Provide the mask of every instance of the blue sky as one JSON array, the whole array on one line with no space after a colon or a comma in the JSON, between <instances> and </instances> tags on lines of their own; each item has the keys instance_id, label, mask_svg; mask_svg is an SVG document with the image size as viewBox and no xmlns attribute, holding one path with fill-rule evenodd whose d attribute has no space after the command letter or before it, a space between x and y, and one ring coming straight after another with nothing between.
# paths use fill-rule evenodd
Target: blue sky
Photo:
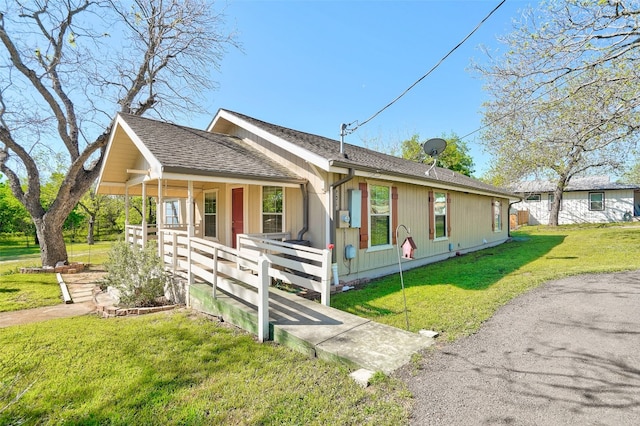
<instances>
[{"instance_id":1,"label":"blue sky","mask_svg":"<svg viewBox=\"0 0 640 426\"><path fill-rule=\"evenodd\" d=\"M213 76L221 87L207 96L209 115L194 117L192 123L182 123L204 129L218 108L234 110L268 122L339 140L339 125L357 120L364 121L392 100L430 69L469 33L498 4L500 0L344 1L272 1L230 0L226 12L228 24L236 27L243 51L230 51L222 61L220 73ZM424 140L453 132L461 137L481 127L481 104L486 99L479 76L469 70L470 60L484 61L479 45L498 48L496 36L509 33L512 21L529 2L508 0L480 29L433 72L401 99L367 124L345 138L346 142L379 149L392 146L416 133ZM479 132L465 138L475 163L476 177L487 171L489 157L478 144Z\"/></svg>"}]
</instances>

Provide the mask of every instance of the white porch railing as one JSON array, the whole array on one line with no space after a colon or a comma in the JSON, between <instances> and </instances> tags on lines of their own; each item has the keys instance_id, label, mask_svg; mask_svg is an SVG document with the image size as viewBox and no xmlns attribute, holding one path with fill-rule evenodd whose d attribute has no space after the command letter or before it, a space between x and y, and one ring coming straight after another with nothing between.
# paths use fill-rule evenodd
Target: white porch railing
<instances>
[{"instance_id":1,"label":"white porch railing","mask_svg":"<svg viewBox=\"0 0 640 426\"><path fill-rule=\"evenodd\" d=\"M319 249L303 245L289 243L277 240L286 239L288 234L240 234L237 240L237 246L241 252L259 254L263 255L270 261L269 274L272 278L283 282L319 292L321 296L321 301L323 305L329 306L331 275L331 251Z\"/></svg>"},{"instance_id":2,"label":"white porch railing","mask_svg":"<svg viewBox=\"0 0 640 426\"><path fill-rule=\"evenodd\" d=\"M125 228L125 241L132 245L136 245L142 247L146 246L146 242L149 240L153 240L157 239L157 228L154 226L147 226L145 231L142 225L127 225Z\"/></svg>"},{"instance_id":3,"label":"white porch railing","mask_svg":"<svg viewBox=\"0 0 640 426\"><path fill-rule=\"evenodd\" d=\"M273 279L317 291L321 294L321 303L329 306L330 299L331 255L330 250L321 250L306 246L287 243L280 241L288 238L288 234L265 234L255 235L241 234L238 239L238 250L206 239L194 237L189 238L186 232L172 229L163 229L159 231L153 228L159 242L159 252L168 270L187 279L186 300L189 301L190 294L189 287L197 281L212 285L212 298L219 289L258 307L258 338L261 342L269 338L269 305L268 290ZM128 226L127 231L127 241L132 244L140 244L143 239L142 226Z\"/></svg>"}]
</instances>

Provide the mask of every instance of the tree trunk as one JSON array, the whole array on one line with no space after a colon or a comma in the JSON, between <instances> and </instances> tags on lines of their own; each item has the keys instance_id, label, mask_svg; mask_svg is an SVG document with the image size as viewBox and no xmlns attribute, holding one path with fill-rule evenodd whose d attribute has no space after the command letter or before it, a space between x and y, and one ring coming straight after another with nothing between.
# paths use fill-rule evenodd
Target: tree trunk
<instances>
[{"instance_id":1,"label":"tree trunk","mask_svg":"<svg viewBox=\"0 0 640 426\"><path fill-rule=\"evenodd\" d=\"M63 221L55 224L56 220L48 221L46 216L40 219L34 220L36 231L40 245L42 266L49 266L54 267L59 261L68 262L68 257L66 247L63 236L62 229Z\"/></svg>"},{"instance_id":2,"label":"tree trunk","mask_svg":"<svg viewBox=\"0 0 640 426\"><path fill-rule=\"evenodd\" d=\"M88 227L87 242L90 246L94 244L94 216L92 215L89 220Z\"/></svg>"},{"instance_id":3,"label":"tree trunk","mask_svg":"<svg viewBox=\"0 0 640 426\"><path fill-rule=\"evenodd\" d=\"M558 226L559 222L559 215L561 204L563 191L566 186L568 179L562 178L557 182L557 185L553 192L554 196L553 202L550 208L549 219L549 226Z\"/></svg>"}]
</instances>

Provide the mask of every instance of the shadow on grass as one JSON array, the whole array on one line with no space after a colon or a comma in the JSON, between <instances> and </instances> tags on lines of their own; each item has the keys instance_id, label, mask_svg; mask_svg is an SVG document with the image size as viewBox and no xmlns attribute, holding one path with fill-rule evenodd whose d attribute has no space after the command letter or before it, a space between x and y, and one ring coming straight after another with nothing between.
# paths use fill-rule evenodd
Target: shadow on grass
<instances>
[{"instance_id":1,"label":"shadow on grass","mask_svg":"<svg viewBox=\"0 0 640 426\"><path fill-rule=\"evenodd\" d=\"M486 290L505 276L542 257L564 241L565 235L530 235L526 239L520 238L501 245L409 270L404 270L403 275L405 288L424 286L451 285L466 290ZM375 307L369 302L401 291L399 284L399 277L397 273L373 281L361 288L332 296L332 307L353 312L354 308L363 315L384 315L398 313L391 310Z\"/></svg>"}]
</instances>

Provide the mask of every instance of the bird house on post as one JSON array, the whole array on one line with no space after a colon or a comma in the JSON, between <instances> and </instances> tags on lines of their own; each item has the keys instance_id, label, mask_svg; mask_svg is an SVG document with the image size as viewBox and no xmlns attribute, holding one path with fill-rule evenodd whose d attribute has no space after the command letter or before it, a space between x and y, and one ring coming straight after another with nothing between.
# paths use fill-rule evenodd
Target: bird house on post
<instances>
[{"instance_id":1,"label":"bird house on post","mask_svg":"<svg viewBox=\"0 0 640 426\"><path fill-rule=\"evenodd\" d=\"M417 247L415 243L412 238L413 237L408 236L405 240L402 245L402 257L406 259L414 259L414 258L413 254Z\"/></svg>"}]
</instances>

